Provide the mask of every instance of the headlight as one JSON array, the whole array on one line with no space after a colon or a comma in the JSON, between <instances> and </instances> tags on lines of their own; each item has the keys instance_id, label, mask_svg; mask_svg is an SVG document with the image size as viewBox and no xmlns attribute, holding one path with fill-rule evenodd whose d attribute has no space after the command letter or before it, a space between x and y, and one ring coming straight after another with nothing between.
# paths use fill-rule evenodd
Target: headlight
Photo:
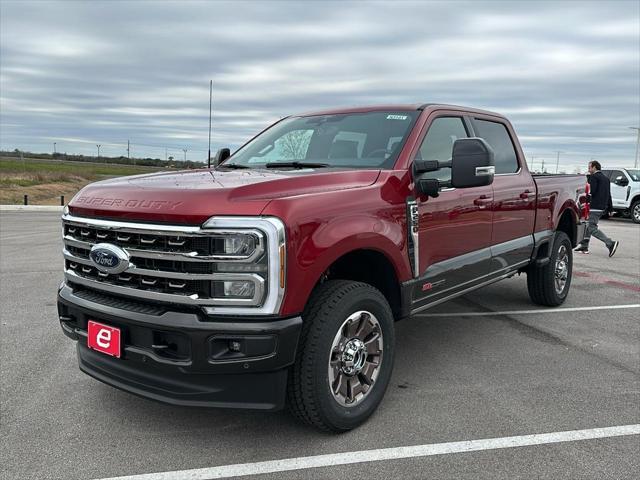
<instances>
[{"instance_id":1,"label":"headlight","mask_svg":"<svg viewBox=\"0 0 640 480\"><path fill-rule=\"evenodd\" d=\"M254 235L246 234L237 234L232 236L228 236L224 238L224 254L227 255L248 256L256 250L256 238Z\"/></svg>"},{"instance_id":2,"label":"headlight","mask_svg":"<svg viewBox=\"0 0 640 480\"><path fill-rule=\"evenodd\" d=\"M204 307L206 312L212 314L273 314L277 313L284 295L285 267L285 233L284 224L278 219L271 217L212 217L202 225L202 230L211 230L211 253L214 258L216 279L212 283L212 295L214 302L211 307Z\"/></svg>"},{"instance_id":3,"label":"headlight","mask_svg":"<svg viewBox=\"0 0 640 480\"><path fill-rule=\"evenodd\" d=\"M244 262L248 263L254 261L264 253L265 247L265 242L264 233L256 229L247 230L243 229L238 231L226 230L210 237L211 245L210 251L212 255L217 256L219 260L224 260Z\"/></svg>"}]
</instances>

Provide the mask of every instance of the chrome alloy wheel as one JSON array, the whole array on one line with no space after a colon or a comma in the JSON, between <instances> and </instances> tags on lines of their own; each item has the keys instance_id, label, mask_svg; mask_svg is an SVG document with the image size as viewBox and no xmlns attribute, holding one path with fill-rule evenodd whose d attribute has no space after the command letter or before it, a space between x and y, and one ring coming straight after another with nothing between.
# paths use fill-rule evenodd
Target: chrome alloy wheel
<instances>
[{"instance_id":1,"label":"chrome alloy wheel","mask_svg":"<svg viewBox=\"0 0 640 480\"><path fill-rule=\"evenodd\" d=\"M555 290L558 295L562 294L565 288L567 282L569 267L569 258L567 249L565 245L561 245L556 258L555 267L554 277L555 283Z\"/></svg>"},{"instance_id":2,"label":"chrome alloy wheel","mask_svg":"<svg viewBox=\"0 0 640 480\"><path fill-rule=\"evenodd\" d=\"M367 311L358 311L348 317L337 332L331 347L328 369L329 386L335 400L343 406L351 407L362 401L371 390L379 373L383 358L383 336L379 321L373 314Z\"/></svg>"},{"instance_id":3,"label":"chrome alloy wheel","mask_svg":"<svg viewBox=\"0 0 640 480\"><path fill-rule=\"evenodd\" d=\"M632 215L633 219L638 223L640 223L640 202L639 202L635 204L633 208Z\"/></svg>"}]
</instances>

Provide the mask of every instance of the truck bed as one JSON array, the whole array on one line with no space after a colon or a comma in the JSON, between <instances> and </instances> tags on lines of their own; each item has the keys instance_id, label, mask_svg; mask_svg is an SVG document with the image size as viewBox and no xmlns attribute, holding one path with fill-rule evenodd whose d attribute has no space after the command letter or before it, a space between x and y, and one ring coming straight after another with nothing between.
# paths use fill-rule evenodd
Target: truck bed
<instances>
[{"instance_id":1,"label":"truck bed","mask_svg":"<svg viewBox=\"0 0 640 480\"><path fill-rule=\"evenodd\" d=\"M582 216L581 207L585 202L585 197L587 181L583 175L575 174L532 174L537 190L537 212L534 232L538 232L546 230L553 229L553 221L565 207L564 203L574 200L573 209L577 219ZM558 199L563 199L566 201L561 205Z\"/></svg>"}]
</instances>

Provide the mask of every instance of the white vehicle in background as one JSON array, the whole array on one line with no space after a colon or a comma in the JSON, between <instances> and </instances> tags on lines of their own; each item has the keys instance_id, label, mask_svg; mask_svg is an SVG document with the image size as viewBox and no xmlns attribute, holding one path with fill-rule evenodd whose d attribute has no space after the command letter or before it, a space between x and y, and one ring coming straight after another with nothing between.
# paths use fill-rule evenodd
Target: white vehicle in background
<instances>
[{"instance_id":1,"label":"white vehicle in background","mask_svg":"<svg viewBox=\"0 0 640 480\"><path fill-rule=\"evenodd\" d=\"M628 216L636 223L640 223L640 170L636 169L618 168L611 168L613 169L602 170L602 173L610 179L611 185L611 192L613 211L617 214Z\"/></svg>"}]
</instances>

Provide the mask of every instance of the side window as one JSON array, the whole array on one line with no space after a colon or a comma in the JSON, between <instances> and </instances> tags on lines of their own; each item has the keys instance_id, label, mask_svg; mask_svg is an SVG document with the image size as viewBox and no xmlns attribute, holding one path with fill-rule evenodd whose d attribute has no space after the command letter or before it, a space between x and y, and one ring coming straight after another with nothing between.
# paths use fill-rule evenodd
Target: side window
<instances>
[{"instance_id":1,"label":"side window","mask_svg":"<svg viewBox=\"0 0 640 480\"><path fill-rule=\"evenodd\" d=\"M505 125L496 122L476 119L474 119L474 128L478 137L482 138L493 148L495 155L495 174L514 173L518 171L518 162L514 146Z\"/></svg>"},{"instance_id":2,"label":"side window","mask_svg":"<svg viewBox=\"0 0 640 480\"><path fill-rule=\"evenodd\" d=\"M465 138L468 136L461 117L439 117L433 121L423 141L416 159L430 160L449 161L452 156L453 143L460 138ZM451 178L451 169L445 168L429 174L429 177L437 179L441 181L449 181Z\"/></svg>"},{"instance_id":3,"label":"side window","mask_svg":"<svg viewBox=\"0 0 640 480\"><path fill-rule=\"evenodd\" d=\"M626 178L622 171L616 170L612 170L609 177L610 181L611 182L615 182L616 178L620 176Z\"/></svg>"},{"instance_id":4,"label":"side window","mask_svg":"<svg viewBox=\"0 0 640 480\"><path fill-rule=\"evenodd\" d=\"M304 160L314 131L310 129L308 130L294 130L288 132L276 140L273 144L266 147L255 156L249 159L247 163L267 163L273 161L285 161Z\"/></svg>"}]
</instances>

